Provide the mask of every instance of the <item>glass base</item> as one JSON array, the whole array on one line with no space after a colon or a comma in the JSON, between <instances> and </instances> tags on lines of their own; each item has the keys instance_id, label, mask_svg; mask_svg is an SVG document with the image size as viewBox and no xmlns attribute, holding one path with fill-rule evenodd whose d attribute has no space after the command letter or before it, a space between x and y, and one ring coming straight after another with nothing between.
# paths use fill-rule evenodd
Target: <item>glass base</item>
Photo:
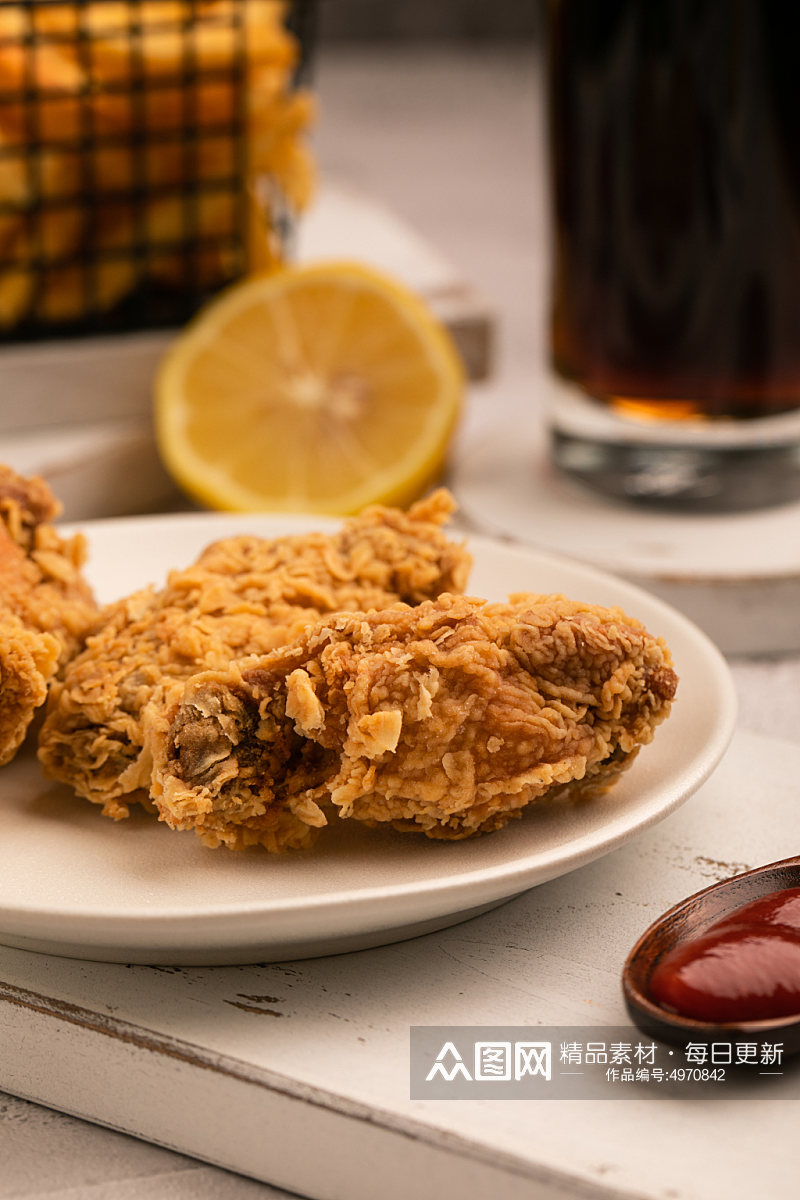
<instances>
[{"instance_id":1,"label":"glass base","mask_svg":"<svg viewBox=\"0 0 800 1200\"><path fill-rule=\"evenodd\" d=\"M643 422L609 412L568 384L555 383L550 427L552 460L557 468L570 478L607 497L665 510L705 512L745 511L784 504L800 499L800 412L754 420Z\"/></svg>"}]
</instances>

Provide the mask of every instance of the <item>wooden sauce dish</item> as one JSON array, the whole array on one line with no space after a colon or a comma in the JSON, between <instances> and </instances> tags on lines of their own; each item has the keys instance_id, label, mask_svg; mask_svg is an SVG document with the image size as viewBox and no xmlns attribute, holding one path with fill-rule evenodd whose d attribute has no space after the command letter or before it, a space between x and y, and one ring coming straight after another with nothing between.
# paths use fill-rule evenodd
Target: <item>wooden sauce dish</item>
<instances>
[{"instance_id":1,"label":"wooden sauce dish","mask_svg":"<svg viewBox=\"0 0 800 1200\"><path fill-rule=\"evenodd\" d=\"M658 1002L651 993L650 985L654 970L670 952L705 934L718 922L728 919L738 910L775 892L800 887L800 860L799 856L762 866L712 885L680 902L665 913L645 931L628 955L622 974L623 993L630 1017L638 1027L656 1039L685 1045L688 1041L707 1042L717 1041L734 1043L768 1041L782 1044L785 1055L800 1053L800 1008L789 1015L748 1020L710 1021L682 1015Z\"/></svg>"}]
</instances>

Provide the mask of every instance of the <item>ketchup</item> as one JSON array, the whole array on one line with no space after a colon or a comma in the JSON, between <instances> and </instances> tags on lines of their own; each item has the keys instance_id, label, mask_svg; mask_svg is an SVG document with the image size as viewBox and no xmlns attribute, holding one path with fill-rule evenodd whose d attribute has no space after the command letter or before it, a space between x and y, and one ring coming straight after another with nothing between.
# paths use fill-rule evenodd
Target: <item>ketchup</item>
<instances>
[{"instance_id":1,"label":"ketchup","mask_svg":"<svg viewBox=\"0 0 800 1200\"><path fill-rule=\"evenodd\" d=\"M697 936L677 946L660 960L650 978L649 993L657 1003L683 1016L715 1023L734 1023L800 1014L800 891L799 887L776 891L738 909Z\"/></svg>"}]
</instances>

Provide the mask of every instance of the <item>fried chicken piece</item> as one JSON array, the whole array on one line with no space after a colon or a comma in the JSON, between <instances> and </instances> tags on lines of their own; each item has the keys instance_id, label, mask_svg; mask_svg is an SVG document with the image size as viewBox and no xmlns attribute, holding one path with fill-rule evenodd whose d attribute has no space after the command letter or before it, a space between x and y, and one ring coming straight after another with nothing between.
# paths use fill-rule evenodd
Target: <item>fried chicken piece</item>
<instances>
[{"instance_id":1,"label":"fried chicken piece","mask_svg":"<svg viewBox=\"0 0 800 1200\"><path fill-rule=\"evenodd\" d=\"M36 710L45 700L49 684L78 648L97 610L89 587L80 572L85 556L85 541L79 536L64 540L50 523L61 510L45 482L38 478L25 479L6 466L0 465L0 765L9 762L22 742Z\"/></svg>"},{"instance_id":2,"label":"fried chicken piece","mask_svg":"<svg viewBox=\"0 0 800 1200\"><path fill-rule=\"evenodd\" d=\"M0 766L10 761L23 741L36 711L47 699L48 683L54 676L58 665L59 645L55 638L48 634L32 630L17 618L0 611Z\"/></svg>"},{"instance_id":3,"label":"fried chicken piece","mask_svg":"<svg viewBox=\"0 0 800 1200\"><path fill-rule=\"evenodd\" d=\"M244 535L210 545L192 567L172 572L163 591L145 590L108 607L84 652L75 659L52 697L40 738L40 758L47 774L69 784L115 819L128 816L128 798L150 783L150 758L143 750L142 713L147 704L162 705L176 685L204 668L224 669L234 658L265 653L286 643L322 614L342 610L384 607L401 599L413 605L444 591L463 590L471 561L463 546L451 542L441 530L455 506L447 491L439 490L406 512L375 507L350 520L334 536L315 533L269 540Z\"/></svg>"},{"instance_id":4,"label":"fried chicken piece","mask_svg":"<svg viewBox=\"0 0 800 1200\"><path fill-rule=\"evenodd\" d=\"M532 801L569 792L591 797L608 789L667 715L678 683L666 645L621 611L579 604L559 596L516 595L505 605L446 594L414 609L398 605L381 612L339 615L310 628L295 642L264 657L190 679L178 704L147 715L147 736L154 762L152 795L162 818L176 829L193 828L208 845L240 848L259 843L271 850L308 844L327 821L326 806L342 817L453 840L500 827Z\"/></svg>"}]
</instances>

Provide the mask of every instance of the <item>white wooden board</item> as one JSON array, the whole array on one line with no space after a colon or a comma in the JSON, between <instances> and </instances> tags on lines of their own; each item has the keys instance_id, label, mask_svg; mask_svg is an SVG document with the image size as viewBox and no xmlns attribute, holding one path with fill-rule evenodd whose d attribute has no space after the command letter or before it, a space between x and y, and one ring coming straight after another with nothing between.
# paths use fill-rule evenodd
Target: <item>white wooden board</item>
<instances>
[{"instance_id":1,"label":"white wooden board","mask_svg":"<svg viewBox=\"0 0 800 1200\"><path fill-rule=\"evenodd\" d=\"M727 655L791 654L800 652L800 501L752 511L717 514L663 512L609 500L563 477L550 462L545 423L533 417L525 424L477 439L454 462L451 482L464 519L476 529L567 555L625 577L672 604L702 628Z\"/></svg>"},{"instance_id":2,"label":"white wooden board","mask_svg":"<svg viewBox=\"0 0 800 1200\"><path fill-rule=\"evenodd\" d=\"M55 424L137 418L148 413L153 373L175 331L166 331L34 344L0 344L0 434ZM490 306L441 254L394 213L355 190L327 182L300 227L294 257L299 263L324 259L356 259L391 273L422 295L455 336L472 378L483 378L489 372L494 315Z\"/></svg>"},{"instance_id":3,"label":"white wooden board","mask_svg":"<svg viewBox=\"0 0 800 1200\"><path fill-rule=\"evenodd\" d=\"M0 1088L134 1134L309 1196L351 1200L417 1197L426 1200L577 1196L749 1200L755 1195L794 1200L797 1067L756 1095L723 1093L701 1104L689 1099L631 1101L410 1101L408 1045L410 1025L626 1025L619 987L619 970L630 944L660 911L699 887L749 867L796 852L799 828L796 794L800 747L758 735L738 734L719 770L684 808L618 852L467 923L417 940L355 954L261 967L178 969L99 965L0 949Z\"/></svg>"},{"instance_id":4,"label":"white wooden board","mask_svg":"<svg viewBox=\"0 0 800 1200\"><path fill-rule=\"evenodd\" d=\"M190 503L167 476L156 451L151 420L152 381L159 362L174 333L169 331L52 343L0 346L0 461L11 462L20 473L45 475L62 501L68 520L187 508ZM356 258L394 275L421 294L453 334L471 379L483 379L491 371L495 316L490 306L431 245L391 211L353 189L327 182L299 229L295 257L302 262L326 258Z\"/></svg>"}]
</instances>

